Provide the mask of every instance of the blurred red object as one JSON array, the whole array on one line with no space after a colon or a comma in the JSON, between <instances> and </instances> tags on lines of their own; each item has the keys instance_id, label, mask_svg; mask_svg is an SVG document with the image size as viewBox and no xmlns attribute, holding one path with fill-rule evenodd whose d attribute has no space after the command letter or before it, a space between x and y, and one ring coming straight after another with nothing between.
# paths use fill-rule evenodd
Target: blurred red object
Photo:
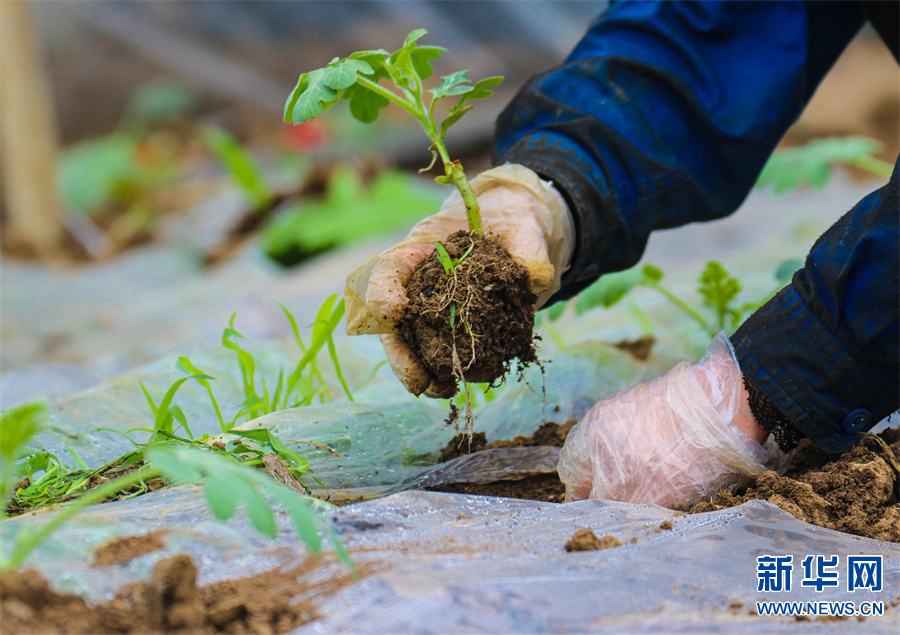
<instances>
[{"instance_id":1,"label":"blurred red object","mask_svg":"<svg viewBox=\"0 0 900 635\"><path fill-rule=\"evenodd\" d=\"M293 149L305 151L313 150L327 143L330 137L329 131L326 125L322 122L318 120L310 120L295 126L289 124L285 124L284 131L284 137L288 146Z\"/></svg>"}]
</instances>

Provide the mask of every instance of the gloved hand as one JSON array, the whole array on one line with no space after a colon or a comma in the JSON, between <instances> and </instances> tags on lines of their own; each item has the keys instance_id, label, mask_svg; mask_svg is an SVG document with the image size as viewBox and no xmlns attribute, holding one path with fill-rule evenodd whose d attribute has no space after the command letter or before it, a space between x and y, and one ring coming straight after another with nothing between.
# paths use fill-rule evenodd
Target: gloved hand
<instances>
[{"instance_id":1,"label":"gloved hand","mask_svg":"<svg viewBox=\"0 0 900 635\"><path fill-rule=\"evenodd\" d=\"M564 200L552 185L524 166L508 164L484 172L470 182L480 206L485 235L499 242L517 263L525 268L529 276L529 290L537 296L536 309L560 288L560 277L568 267L574 247L574 224ZM459 192L455 190L437 213L414 226L406 238L348 276L345 291L348 335L380 334L391 367L409 391L416 395L447 396L453 387L438 384L397 333L395 324L403 315L408 301L406 289L411 273L419 262L434 251L434 243L461 229L467 229L465 208Z\"/></svg>"},{"instance_id":2,"label":"gloved hand","mask_svg":"<svg viewBox=\"0 0 900 635\"><path fill-rule=\"evenodd\" d=\"M702 359L697 364L682 362L663 375L599 401L570 432L560 455L558 469L560 478L566 486L566 501L593 498L686 507L764 471L767 453L760 444L767 434L756 425L742 395L744 391L741 372L731 344L723 332L716 336ZM735 421L758 438L753 439L739 428ZM745 426L748 417L752 428Z\"/></svg>"}]
</instances>

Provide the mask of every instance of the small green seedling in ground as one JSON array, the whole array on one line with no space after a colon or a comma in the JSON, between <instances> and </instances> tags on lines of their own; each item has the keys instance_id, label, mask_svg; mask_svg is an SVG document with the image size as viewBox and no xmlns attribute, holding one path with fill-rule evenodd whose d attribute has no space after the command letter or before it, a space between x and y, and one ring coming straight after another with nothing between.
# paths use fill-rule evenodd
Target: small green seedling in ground
<instances>
[{"instance_id":1,"label":"small green seedling in ground","mask_svg":"<svg viewBox=\"0 0 900 635\"><path fill-rule=\"evenodd\" d=\"M642 286L650 288L662 295L712 336L724 329L734 331L750 313L758 308L788 282L793 274L803 264L795 258L782 262L775 272L777 286L760 301L738 304L737 297L742 288L740 281L729 274L718 261L709 261L699 277L697 290L702 299L701 305L713 310L713 319L708 319L696 308L661 284L664 274L659 268L649 264L604 276L569 303L574 305L576 315L580 315L593 308L600 306L608 308L618 303L637 287ZM560 317L568 304L559 302L548 311L548 317L552 322ZM646 317L636 305L633 309L641 321L646 324Z\"/></svg>"},{"instance_id":2,"label":"small green seedling in ground","mask_svg":"<svg viewBox=\"0 0 900 635\"><path fill-rule=\"evenodd\" d=\"M439 183L451 183L459 190L466 208L470 234L483 234L479 205L459 161L451 161L444 141L447 131L471 110L473 101L489 97L494 93L491 89L502 83L503 77L486 78L472 85L465 71L458 71L442 77L438 85L426 91L423 84L433 73L432 64L447 50L441 47L417 45L417 41L428 32L424 29L416 29L408 35L402 47L392 53L382 49L355 52L345 59L335 58L324 68L302 74L285 105L284 122L298 124L316 117L343 99L348 101L352 115L361 122L370 123L376 120L381 109L393 102L417 120L431 141L432 163L428 169L440 158L445 174L436 178ZM450 98L458 98L440 124L434 115L437 102ZM393 89L381 85L381 80L389 81ZM431 96L426 105L426 92Z\"/></svg>"},{"instance_id":3,"label":"small green seedling in ground","mask_svg":"<svg viewBox=\"0 0 900 635\"><path fill-rule=\"evenodd\" d=\"M263 210L270 206L275 197L275 193L268 184L261 170L254 159L233 135L223 129L217 127L207 126L200 129L200 138L204 143L220 161L233 182L245 195L253 205L255 210Z\"/></svg>"}]
</instances>

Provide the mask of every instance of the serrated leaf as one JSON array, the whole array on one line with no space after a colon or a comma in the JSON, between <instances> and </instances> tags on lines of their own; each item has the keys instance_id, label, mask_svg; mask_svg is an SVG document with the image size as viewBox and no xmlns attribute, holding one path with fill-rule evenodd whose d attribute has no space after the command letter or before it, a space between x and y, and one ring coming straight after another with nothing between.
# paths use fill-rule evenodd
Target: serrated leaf
<instances>
[{"instance_id":1,"label":"serrated leaf","mask_svg":"<svg viewBox=\"0 0 900 635\"><path fill-rule=\"evenodd\" d=\"M413 44L422 37L428 33L427 29L421 28L413 30L409 33L405 39L403 46L404 48L408 47Z\"/></svg>"},{"instance_id":2,"label":"serrated leaf","mask_svg":"<svg viewBox=\"0 0 900 635\"><path fill-rule=\"evenodd\" d=\"M463 96L457 106L460 107L467 102L491 97L495 93L490 89L500 84L505 78L501 76L495 76L483 79L474 84L471 91Z\"/></svg>"},{"instance_id":3,"label":"serrated leaf","mask_svg":"<svg viewBox=\"0 0 900 635\"><path fill-rule=\"evenodd\" d=\"M316 117L336 103L340 95L338 91L328 85L325 69L320 69L310 72L296 99L292 109L289 121L298 124Z\"/></svg>"},{"instance_id":4,"label":"serrated leaf","mask_svg":"<svg viewBox=\"0 0 900 635\"><path fill-rule=\"evenodd\" d=\"M416 46L410 54L412 66L415 72L421 80L425 80L433 75L432 62L439 59L446 49L436 46Z\"/></svg>"},{"instance_id":5,"label":"serrated leaf","mask_svg":"<svg viewBox=\"0 0 900 635\"><path fill-rule=\"evenodd\" d=\"M329 87L336 90L344 89L356 83L359 73L370 74L374 72L372 67L365 61L357 59L347 59L334 64L331 64L324 69L322 81Z\"/></svg>"},{"instance_id":6,"label":"serrated leaf","mask_svg":"<svg viewBox=\"0 0 900 635\"><path fill-rule=\"evenodd\" d=\"M441 129L440 138L443 139L450 127L460 120L472 107L470 104L458 109L455 109L445 118L441 124Z\"/></svg>"},{"instance_id":7,"label":"serrated leaf","mask_svg":"<svg viewBox=\"0 0 900 635\"><path fill-rule=\"evenodd\" d=\"M442 77L439 85L427 91L434 95L434 99L440 99L445 97L464 94L473 90L472 85L467 85L470 81L466 74L469 70L462 70Z\"/></svg>"}]
</instances>

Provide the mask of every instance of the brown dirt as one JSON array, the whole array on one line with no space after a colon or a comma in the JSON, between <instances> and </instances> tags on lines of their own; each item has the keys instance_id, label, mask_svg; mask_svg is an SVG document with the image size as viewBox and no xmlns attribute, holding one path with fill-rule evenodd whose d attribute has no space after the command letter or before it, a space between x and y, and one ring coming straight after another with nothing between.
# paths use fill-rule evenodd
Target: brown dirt
<instances>
[{"instance_id":1,"label":"brown dirt","mask_svg":"<svg viewBox=\"0 0 900 635\"><path fill-rule=\"evenodd\" d=\"M584 528L576 531L571 539L565 543L564 549L569 552L586 551L604 549L622 546L622 542L613 536L608 534L601 538L598 538L591 528Z\"/></svg>"},{"instance_id":2,"label":"brown dirt","mask_svg":"<svg viewBox=\"0 0 900 635\"><path fill-rule=\"evenodd\" d=\"M856 535L900 543L900 503L897 498L900 479L883 447L871 439L864 439L843 455L826 454L804 439L793 458L792 466L783 477L769 471L765 472L746 488L735 492L724 490L717 493L710 502L702 502L690 508L689 513L701 513L741 504L754 499L767 500L801 520L820 526ZM515 481L501 481L485 484L457 483L430 488L438 491L517 498L530 500L563 502L565 488L555 474L546 474ZM444 462L465 454L495 448L545 445L562 446L566 435L576 421L571 419L564 424L544 423L533 435L487 443L484 433L473 433L469 447L469 435L459 434L442 449L440 461ZM891 428L878 435L890 449L895 461L900 461L900 428ZM671 529L665 521L660 529Z\"/></svg>"},{"instance_id":3,"label":"brown dirt","mask_svg":"<svg viewBox=\"0 0 900 635\"><path fill-rule=\"evenodd\" d=\"M820 526L861 536L900 543L900 504L897 491L900 479L884 449L873 440L864 439L849 451L839 456L826 454L806 441L802 442L791 468L783 477L772 471L763 472L746 490L735 493L724 490L717 493L710 502L696 505L689 511L694 513L732 506L754 499L768 500L799 519ZM878 434L890 448L895 461L900 459L900 429L892 428Z\"/></svg>"},{"instance_id":4,"label":"brown dirt","mask_svg":"<svg viewBox=\"0 0 900 635\"><path fill-rule=\"evenodd\" d=\"M562 502L565 494L565 487L555 473L530 476L523 479L512 481L500 481L484 484L460 483L447 484L428 489L445 492L494 496L553 502ZM518 436L511 440L496 440L488 444L484 432L477 432L470 435L465 433L456 435L441 451L439 462L443 463L463 455L484 450L498 448L547 446L562 447L568 432L578 420L572 419L562 424L545 422L530 436Z\"/></svg>"},{"instance_id":5,"label":"brown dirt","mask_svg":"<svg viewBox=\"0 0 900 635\"><path fill-rule=\"evenodd\" d=\"M494 382L510 370L513 360L518 359L519 368L537 361L533 338L535 296L527 291L527 272L512 260L507 251L489 238L471 235L463 231L455 233L442 243L451 259L460 259L472 245L472 252L448 276L435 253L419 263L411 276L407 289L410 301L405 315L399 326L401 336L417 353L438 382L449 387L447 396L454 394L462 374L468 382ZM454 348L458 362L454 365Z\"/></svg>"},{"instance_id":6,"label":"brown dirt","mask_svg":"<svg viewBox=\"0 0 900 635\"><path fill-rule=\"evenodd\" d=\"M196 584L197 569L187 555L181 554L160 561L155 567L150 581L126 585L112 600L92 607L79 596L55 593L38 571L32 570L4 574L0 583L0 617L4 632L24 635L60 633L224 633L269 635L287 632L318 617L315 608L308 602L293 601L299 594L315 589L318 595L331 594L353 580L349 572L313 585L298 580L300 575L324 565L326 559L316 559L289 571L274 570L244 579L224 581L198 588Z\"/></svg>"},{"instance_id":7,"label":"brown dirt","mask_svg":"<svg viewBox=\"0 0 900 635\"><path fill-rule=\"evenodd\" d=\"M166 530L158 530L147 534L136 536L128 536L113 539L102 544L94 552L94 559L91 566L98 567L127 562L135 558L165 547L165 542L161 539L170 531Z\"/></svg>"}]
</instances>

